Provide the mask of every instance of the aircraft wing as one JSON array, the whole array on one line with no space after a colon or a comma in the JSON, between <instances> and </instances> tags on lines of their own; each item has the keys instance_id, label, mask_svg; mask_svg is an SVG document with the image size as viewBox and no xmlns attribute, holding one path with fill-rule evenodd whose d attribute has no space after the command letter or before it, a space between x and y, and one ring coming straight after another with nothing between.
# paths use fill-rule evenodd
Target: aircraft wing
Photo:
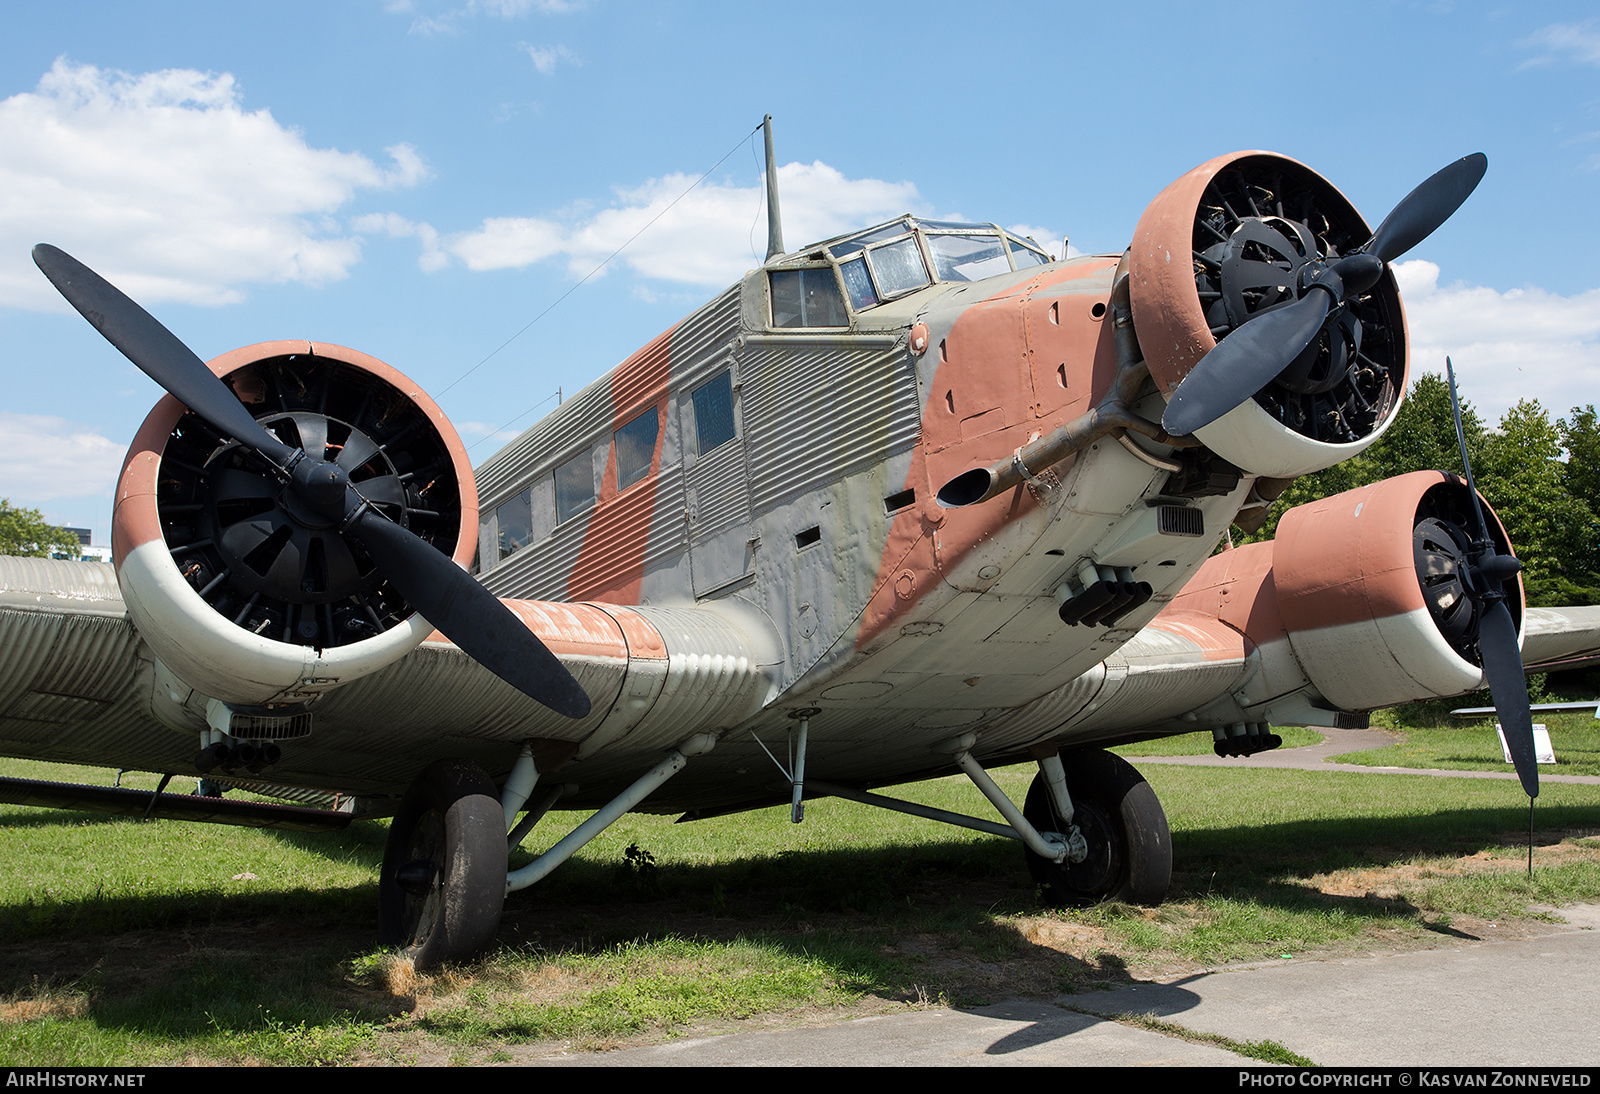
<instances>
[{"instance_id":1,"label":"aircraft wing","mask_svg":"<svg viewBox=\"0 0 1600 1094\"><path fill-rule=\"evenodd\" d=\"M506 683L437 633L389 667L327 691L309 706L310 720L279 735L284 758L270 769L270 782L382 798L400 796L419 768L434 758L468 756L493 771L505 771L526 741L546 770L606 751L605 761L586 765L586 778L640 753L668 749L690 732L734 725L758 711L772 688L768 675L778 655L762 638L760 621L701 608L626 607L510 600L505 604L553 650L594 701L591 713L578 721L553 712ZM129 619L112 566L103 563L0 557L0 719L0 755L153 772L192 771L206 716L205 700L160 666ZM229 781L250 780L249 770L227 772Z\"/></svg>"},{"instance_id":2,"label":"aircraft wing","mask_svg":"<svg viewBox=\"0 0 1600 1094\"><path fill-rule=\"evenodd\" d=\"M1525 609L1523 656L1525 667L1529 673L1559 667L1572 667L1600 660L1600 606L1585 607L1531 608Z\"/></svg>"}]
</instances>

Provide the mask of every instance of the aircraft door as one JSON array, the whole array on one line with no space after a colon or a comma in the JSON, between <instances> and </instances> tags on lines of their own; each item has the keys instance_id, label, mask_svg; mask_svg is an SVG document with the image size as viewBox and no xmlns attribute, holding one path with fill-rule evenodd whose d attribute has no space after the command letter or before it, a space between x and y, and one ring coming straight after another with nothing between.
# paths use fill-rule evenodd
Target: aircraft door
<instances>
[{"instance_id":1,"label":"aircraft door","mask_svg":"<svg viewBox=\"0 0 1600 1094\"><path fill-rule=\"evenodd\" d=\"M697 599L737 585L754 573L755 546L750 507L749 473L739 410L734 361L728 359L680 400L686 464L686 513L693 591Z\"/></svg>"}]
</instances>

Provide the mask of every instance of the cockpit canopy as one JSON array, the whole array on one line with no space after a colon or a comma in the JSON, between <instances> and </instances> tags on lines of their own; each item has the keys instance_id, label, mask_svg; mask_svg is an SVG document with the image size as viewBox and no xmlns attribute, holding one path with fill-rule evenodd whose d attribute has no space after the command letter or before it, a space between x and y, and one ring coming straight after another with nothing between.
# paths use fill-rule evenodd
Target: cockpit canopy
<instances>
[{"instance_id":1,"label":"cockpit canopy","mask_svg":"<svg viewBox=\"0 0 1600 1094\"><path fill-rule=\"evenodd\" d=\"M1038 245L1001 229L998 225L925 220L908 215L891 222L826 241L769 268L772 326L782 328L848 327L850 310L861 312L936 282L967 282L1047 263L1052 259Z\"/></svg>"}]
</instances>

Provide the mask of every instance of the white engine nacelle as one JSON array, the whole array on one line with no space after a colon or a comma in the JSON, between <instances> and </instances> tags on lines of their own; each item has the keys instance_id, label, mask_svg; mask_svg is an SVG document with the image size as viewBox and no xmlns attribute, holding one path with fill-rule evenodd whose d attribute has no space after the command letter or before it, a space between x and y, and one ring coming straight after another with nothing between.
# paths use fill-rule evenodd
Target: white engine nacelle
<instances>
[{"instance_id":1,"label":"white engine nacelle","mask_svg":"<svg viewBox=\"0 0 1600 1094\"><path fill-rule=\"evenodd\" d=\"M340 684L377 671L408 653L434 631L336 527L316 529L289 518L279 480L257 454L217 435L169 395L152 409L130 448L117 488L112 534L114 556L124 600L141 636L172 675L201 694L228 704L257 707L302 703ZM477 496L464 446L443 413L413 382L379 360L344 347L285 340L245 347L208 362L270 433L310 454L340 463L356 487L387 515L468 567L477 548Z\"/></svg>"}]
</instances>

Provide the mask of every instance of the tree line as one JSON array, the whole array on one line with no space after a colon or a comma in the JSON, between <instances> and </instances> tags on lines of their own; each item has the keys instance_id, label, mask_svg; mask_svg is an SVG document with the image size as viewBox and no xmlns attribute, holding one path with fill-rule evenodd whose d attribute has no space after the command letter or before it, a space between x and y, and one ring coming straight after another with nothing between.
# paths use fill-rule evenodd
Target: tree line
<instances>
[{"instance_id":1,"label":"tree line","mask_svg":"<svg viewBox=\"0 0 1600 1094\"><path fill-rule=\"evenodd\" d=\"M1522 400L1505 412L1495 430L1488 429L1468 402L1462 404L1463 431L1476 485L1499 516L1522 563L1527 603L1531 606L1600 605L1600 426L1594 404L1576 408L1555 421L1537 400ZM1410 471L1432 469L1462 472L1447 382L1437 374L1425 374L1413 383L1396 420L1378 441L1352 460L1292 482L1259 532L1244 538L1247 542L1270 538L1281 513L1294 506Z\"/></svg>"},{"instance_id":2,"label":"tree line","mask_svg":"<svg viewBox=\"0 0 1600 1094\"><path fill-rule=\"evenodd\" d=\"M0 556L79 558L80 546L76 535L49 524L39 510L12 505L8 498L0 498Z\"/></svg>"}]
</instances>

